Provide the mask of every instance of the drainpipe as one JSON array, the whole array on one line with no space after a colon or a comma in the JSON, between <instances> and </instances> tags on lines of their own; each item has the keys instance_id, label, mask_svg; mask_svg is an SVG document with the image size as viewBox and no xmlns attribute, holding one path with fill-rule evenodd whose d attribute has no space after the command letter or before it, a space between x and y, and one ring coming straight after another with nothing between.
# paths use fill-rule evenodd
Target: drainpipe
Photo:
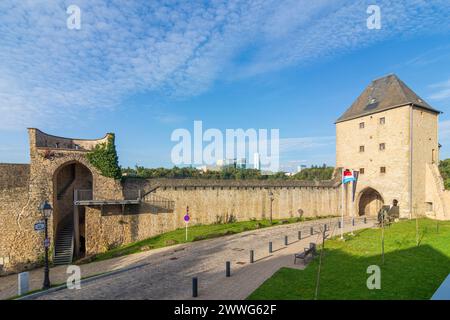
<instances>
[{"instance_id":1,"label":"drainpipe","mask_svg":"<svg viewBox=\"0 0 450 320\"><path fill-rule=\"evenodd\" d=\"M410 171L409 192L410 196L409 199L410 219L412 219L412 209L413 193L412 195L413 189L413 104L411 104L410 111L410 162Z\"/></svg>"}]
</instances>

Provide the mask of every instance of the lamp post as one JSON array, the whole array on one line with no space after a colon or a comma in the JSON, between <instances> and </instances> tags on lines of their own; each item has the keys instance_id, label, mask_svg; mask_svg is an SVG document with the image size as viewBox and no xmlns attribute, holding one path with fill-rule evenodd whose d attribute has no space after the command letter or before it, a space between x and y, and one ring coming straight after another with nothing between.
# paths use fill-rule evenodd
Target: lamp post
<instances>
[{"instance_id":1,"label":"lamp post","mask_svg":"<svg viewBox=\"0 0 450 320\"><path fill-rule=\"evenodd\" d=\"M43 289L47 289L50 288L49 269L49 262L48 251L50 243L50 241L48 237L48 219L51 215L53 210L52 206L49 204L47 200L46 200L39 206L39 210L41 213L44 220L45 232L44 236L45 236L44 242L45 254L44 280L43 285Z\"/></svg>"},{"instance_id":2,"label":"lamp post","mask_svg":"<svg viewBox=\"0 0 450 320\"><path fill-rule=\"evenodd\" d=\"M274 196L272 192L272 191L269 190L270 207L270 223L272 226L272 220L273 206L272 204L274 200Z\"/></svg>"}]
</instances>

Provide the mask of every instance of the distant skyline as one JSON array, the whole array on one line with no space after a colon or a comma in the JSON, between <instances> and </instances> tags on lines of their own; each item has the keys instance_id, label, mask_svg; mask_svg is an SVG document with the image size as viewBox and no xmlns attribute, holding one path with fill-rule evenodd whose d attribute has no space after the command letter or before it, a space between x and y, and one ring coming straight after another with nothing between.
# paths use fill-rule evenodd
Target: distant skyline
<instances>
[{"instance_id":1,"label":"distant skyline","mask_svg":"<svg viewBox=\"0 0 450 320\"><path fill-rule=\"evenodd\" d=\"M180 127L192 130L194 121L201 120L206 128L229 129L280 129L280 162L282 170L295 171L299 165L335 165L335 121L351 104L373 79L393 72L433 107L444 112L440 117L441 158L450 158L450 42L450 7L447 0L425 1L376 1L381 11L381 30L367 29L367 8L373 1L320 0L260 1L132 1L113 4L102 0L56 1L0 1L0 136L0 162L28 163L28 146L27 127L36 127L49 134L78 138L98 138L109 132L115 132L121 166L171 167L172 132ZM67 7L76 4L81 10L80 31L67 28Z\"/></svg>"}]
</instances>

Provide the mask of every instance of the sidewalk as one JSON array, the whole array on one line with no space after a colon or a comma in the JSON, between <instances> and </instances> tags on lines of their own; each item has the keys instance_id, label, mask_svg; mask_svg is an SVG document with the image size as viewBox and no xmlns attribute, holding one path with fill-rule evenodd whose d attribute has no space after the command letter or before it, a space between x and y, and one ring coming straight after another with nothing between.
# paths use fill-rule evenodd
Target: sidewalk
<instances>
[{"instance_id":1,"label":"sidewalk","mask_svg":"<svg viewBox=\"0 0 450 320\"><path fill-rule=\"evenodd\" d=\"M105 275L82 285L82 290L63 290L47 294L41 298L59 299L189 299L191 295L190 286L192 276L199 277L199 298L204 299L243 299L282 266L304 268L301 262L293 266L293 252L300 252L312 242L318 242L320 235L310 235L310 227L332 222L334 226L330 228L334 235L338 235L337 218L332 218L277 226L245 232L225 237L178 245L87 264L80 266L83 278L117 270L128 270L113 276ZM17 295L17 274L0 278L0 300ZM60 266L51 269L50 277L53 284L63 283L67 280L66 266ZM30 290L40 289L42 285L43 269L30 270ZM371 227L372 223L363 224L362 220L358 219L358 223L353 229L347 220L345 231ZM232 277L225 278L224 264L228 259L232 265ZM255 263L249 264L249 252L255 249ZM273 241L275 251L269 256L268 241ZM289 235L289 244L286 248L283 243L284 235ZM302 240L298 241L298 230L302 230Z\"/></svg>"},{"instance_id":2,"label":"sidewalk","mask_svg":"<svg viewBox=\"0 0 450 320\"><path fill-rule=\"evenodd\" d=\"M306 237L274 252L264 257L252 264L246 265L231 273L231 277L227 278L224 276L219 275L217 281L212 283L202 284L202 275L199 275L199 290L198 299L211 300L244 300L276 272L283 267L299 269L304 269L306 266L302 260L298 260L294 265L294 254L301 252L308 247L311 242L321 245L321 237ZM353 227L349 222L345 228L345 232L349 232L364 228L368 228L373 226L373 222L368 222L364 225L360 224ZM336 227L328 231L329 238L340 235L341 230ZM186 299L196 299L186 295Z\"/></svg>"}]
</instances>

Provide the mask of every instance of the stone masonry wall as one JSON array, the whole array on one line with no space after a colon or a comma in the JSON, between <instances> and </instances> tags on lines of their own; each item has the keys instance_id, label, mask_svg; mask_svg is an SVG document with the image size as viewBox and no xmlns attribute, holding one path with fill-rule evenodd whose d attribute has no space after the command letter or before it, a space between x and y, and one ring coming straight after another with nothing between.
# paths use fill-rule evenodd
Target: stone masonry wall
<instances>
[{"instance_id":1,"label":"stone masonry wall","mask_svg":"<svg viewBox=\"0 0 450 320\"><path fill-rule=\"evenodd\" d=\"M113 247L131 242L140 240L179 228L184 227L183 217L188 205L191 218L191 224L212 224L221 216L223 220L232 215L239 221L269 218L270 210L269 190L274 193L273 210L273 219L279 219L299 216L299 210L303 210L303 216L308 217L328 215L339 215L340 192L335 181L314 182L302 181L227 181L190 179L184 180L127 180L124 185L125 192L138 189L149 190L159 186L152 194L175 202L174 212L155 212L150 204L145 202L136 208L128 207L122 216L120 207L103 209L103 214L100 209L94 207L88 208L86 216L86 243L88 254L102 252Z\"/></svg>"},{"instance_id":2,"label":"stone masonry wall","mask_svg":"<svg viewBox=\"0 0 450 320\"><path fill-rule=\"evenodd\" d=\"M24 264L32 261L35 258L25 253L34 245L28 242L28 232L26 227L31 223L28 217L29 187L29 180L30 166L22 164L0 164L0 259L0 275L8 271L16 262L16 251L23 252L25 256L21 259Z\"/></svg>"}]
</instances>

